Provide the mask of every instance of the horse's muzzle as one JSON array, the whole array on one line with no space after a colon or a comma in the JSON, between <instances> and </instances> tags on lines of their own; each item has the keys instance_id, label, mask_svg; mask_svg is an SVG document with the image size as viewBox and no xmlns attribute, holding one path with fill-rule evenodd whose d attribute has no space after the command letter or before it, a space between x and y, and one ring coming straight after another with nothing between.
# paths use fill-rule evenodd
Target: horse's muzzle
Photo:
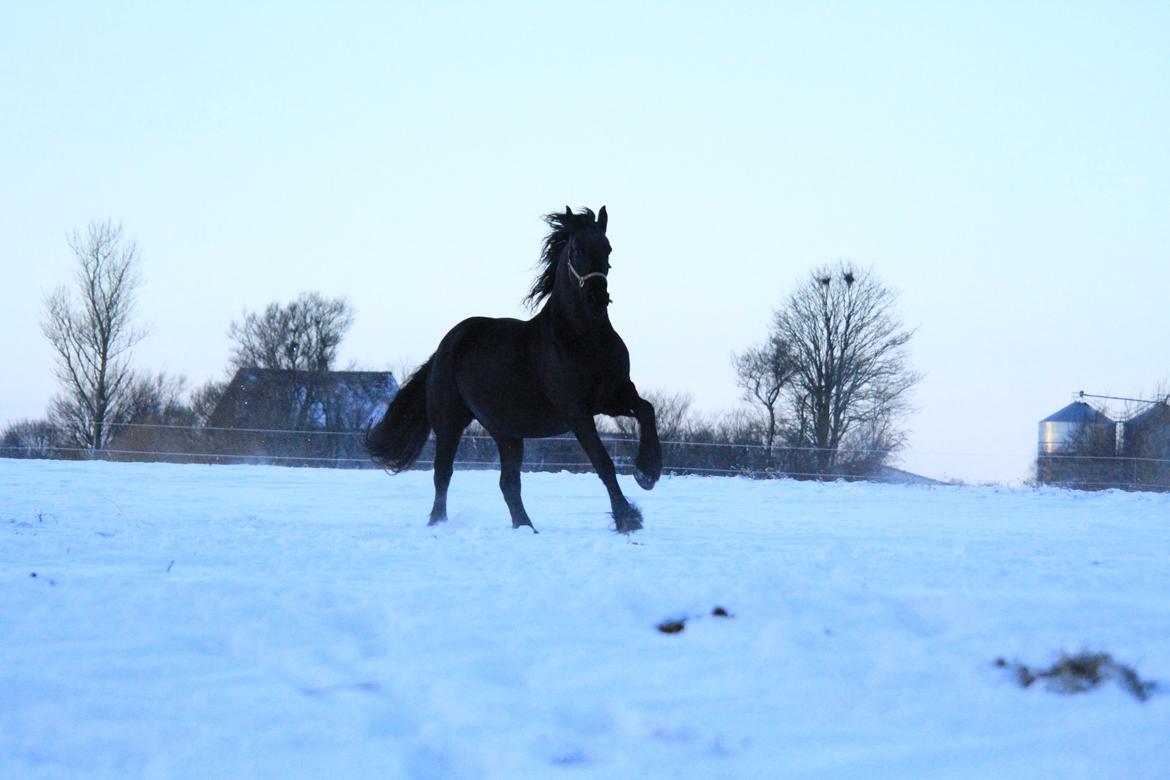
<instances>
[{"instance_id":1,"label":"horse's muzzle","mask_svg":"<svg viewBox=\"0 0 1170 780\"><path fill-rule=\"evenodd\" d=\"M592 316L599 317L605 314L610 302L606 284L603 282L599 284L590 284L586 286L586 290L584 296L587 309Z\"/></svg>"}]
</instances>

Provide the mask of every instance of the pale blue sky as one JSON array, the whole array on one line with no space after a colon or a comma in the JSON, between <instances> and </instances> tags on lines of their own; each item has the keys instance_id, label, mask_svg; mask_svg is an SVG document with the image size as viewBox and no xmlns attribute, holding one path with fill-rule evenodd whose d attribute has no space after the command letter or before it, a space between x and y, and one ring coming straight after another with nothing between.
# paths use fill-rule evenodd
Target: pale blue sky
<instances>
[{"instance_id":1,"label":"pale blue sky","mask_svg":"<svg viewBox=\"0 0 1170 780\"><path fill-rule=\"evenodd\" d=\"M924 372L904 465L923 473L976 480L1021 478L1034 448L1037 421L1066 403L1074 389L1142 395L1170 377L1170 76L1170 3L427 4L45 3L6 6L0 34L0 326L0 422L41 415L54 388L51 353L37 327L44 295L72 273L66 231L111 216L137 237L145 263L139 313L153 333L136 351L137 367L185 374L193 384L223 375L229 351L226 326L244 311L309 290L348 297L358 311L342 360L375 369L425 358L451 324L471 314L519 316L543 232L539 214L556 208L608 205L614 253L612 318L632 350L634 380L642 387L691 392L700 410L729 409L739 402L728 354L762 339L772 310L812 266L844 257L869 267L899 292L916 368Z\"/></svg>"}]
</instances>

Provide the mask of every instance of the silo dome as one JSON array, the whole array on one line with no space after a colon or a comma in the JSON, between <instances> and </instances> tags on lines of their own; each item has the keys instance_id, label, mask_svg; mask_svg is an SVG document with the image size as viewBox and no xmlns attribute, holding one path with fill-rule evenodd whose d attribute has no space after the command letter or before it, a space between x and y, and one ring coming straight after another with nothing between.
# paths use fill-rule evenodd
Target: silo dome
<instances>
[{"instance_id":1,"label":"silo dome","mask_svg":"<svg viewBox=\"0 0 1170 780\"><path fill-rule=\"evenodd\" d=\"M1076 401L1049 416L1039 423L1039 450L1041 454L1057 454L1067 451L1074 443L1079 433L1087 426L1091 426L1113 432L1115 440L1117 424L1112 419L1082 401Z\"/></svg>"}]
</instances>

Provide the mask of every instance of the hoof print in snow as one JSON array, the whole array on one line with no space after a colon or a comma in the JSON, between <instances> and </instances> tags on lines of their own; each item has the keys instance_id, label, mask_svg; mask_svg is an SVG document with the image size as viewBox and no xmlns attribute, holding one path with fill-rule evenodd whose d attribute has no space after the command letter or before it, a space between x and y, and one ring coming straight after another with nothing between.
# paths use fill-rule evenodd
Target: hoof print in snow
<instances>
[{"instance_id":1,"label":"hoof print in snow","mask_svg":"<svg viewBox=\"0 0 1170 780\"><path fill-rule=\"evenodd\" d=\"M338 693L351 692L357 692L378 693L380 689L378 682L368 681L367 682L334 684L316 687L300 688L302 694L316 698L325 698Z\"/></svg>"},{"instance_id":2,"label":"hoof print in snow","mask_svg":"<svg viewBox=\"0 0 1170 780\"><path fill-rule=\"evenodd\" d=\"M1002 658L997 658L994 663L995 667L1009 669L1020 686L1026 688L1039 680L1043 680L1048 690L1059 694L1072 694L1085 692L1095 688L1106 682L1114 681L1124 690L1143 702L1158 688L1158 683L1141 679L1132 667L1117 662L1107 653L1082 652L1071 656L1063 654L1057 662L1044 669L1032 669L1023 664L1009 662Z\"/></svg>"},{"instance_id":3,"label":"hoof print in snow","mask_svg":"<svg viewBox=\"0 0 1170 780\"><path fill-rule=\"evenodd\" d=\"M588 758L584 752L580 751L573 751L552 758L552 763L559 766L573 766L582 765L588 763Z\"/></svg>"}]
</instances>

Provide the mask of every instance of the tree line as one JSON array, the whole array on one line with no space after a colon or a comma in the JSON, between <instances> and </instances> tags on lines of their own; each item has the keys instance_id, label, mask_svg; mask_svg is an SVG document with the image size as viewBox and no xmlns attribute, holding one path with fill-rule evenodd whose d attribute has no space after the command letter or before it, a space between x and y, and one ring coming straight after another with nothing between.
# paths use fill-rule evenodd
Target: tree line
<instances>
[{"instance_id":1,"label":"tree line","mask_svg":"<svg viewBox=\"0 0 1170 780\"><path fill-rule=\"evenodd\" d=\"M260 413L267 426L295 430L310 430L305 412L330 403L311 378L334 371L340 344L353 322L354 312L346 300L308 292L286 304L272 303L260 312L246 312L227 327L233 347L224 376L190 389L185 377L135 370L131 365L132 350L149 332L135 321L137 297L143 281L141 253L135 240L126 236L123 227L108 220L69 232L66 240L75 260L73 285L59 287L46 297L41 329L53 351L59 391L50 401L44 418L10 423L0 435L0 455L15 457L96 457L116 446L186 453L206 448L207 441L191 434L207 425L237 370L244 368L282 372L288 379ZM342 414L327 414L336 428L346 421Z\"/></svg>"},{"instance_id":2,"label":"tree line","mask_svg":"<svg viewBox=\"0 0 1170 780\"><path fill-rule=\"evenodd\" d=\"M731 355L731 365L746 405L723 415L696 415L687 393L651 391L666 462L681 471L822 477L865 476L891 461L907 439L902 424L918 374L909 367L909 344L914 332L902 326L896 311L897 296L871 270L843 262L814 269L781 301L761 342ZM207 427L238 369L259 369L290 377L279 412L264 424L296 431L322 427L318 419L311 426L306 410L322 408L330 399L313 395L327 384L303 381L334 371L340 345L355 317L347 300L307 293L288 303L274 303L230 323L227 331L233 345L225 377L189 389L184 378L133 370L132 348L149 334L135 322L135 303L143 278L140 250L119 226L107 220L70 233L67 241L76 261L73 289L61 286L46 298L42 330L54 353L59 392L50 402L45 419L11 423L0 438L0 455L98 457L134 427L157 426L153 445L169 436L168 448L179 452L196 446L191 433ZM605 418L605 429L620 465L626 440L637 437L634 420ZM579 454L554 441L543 445L549 464L563 463ZM474 438L468 438L467 457L478 459Z\"/></svg>"}]
</instances>

